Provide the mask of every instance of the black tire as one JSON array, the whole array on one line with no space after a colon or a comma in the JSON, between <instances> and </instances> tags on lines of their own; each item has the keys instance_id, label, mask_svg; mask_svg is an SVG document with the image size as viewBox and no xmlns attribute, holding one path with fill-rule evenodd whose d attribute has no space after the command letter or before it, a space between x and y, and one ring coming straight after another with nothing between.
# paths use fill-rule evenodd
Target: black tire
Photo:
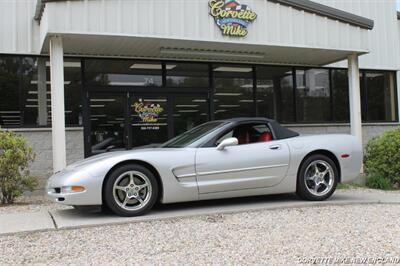
<instances>
[{"instance_id":1,"label":"black tire","mask_svg":"<svg viewBox=\"0 0 400 266\"><path fill-rule=\"evenodd\" d=\"M315 154L306 158L301 165L298 172L297 181L297 195L301 198L306 200L315 201L322 201L327 199L335 192L337 184L339 179L339 175L337 167L335 163L328 157L324 155L320 154ZM310 192L311 188L307 188L315 181L306 181L306 171L308 167L318 162L323 162L330 166L334 176L331 185L325 187L326 192L323 195L321 190L321 195L314 195L319 193L314 192L314 193ZM322 189L323 189L325 185L321 185ZM331 178L330 175L325 178ZM310 182L312 183L305 183Z\"/></svg>"},{"instance_id":2,"label":"black tire","mask_svg":"<svg viewBox=\"0 0 400 266\"><path fill-rule=\"evenodd\" d=\"M144 166L136 164L126 164L112 171L105 182L103 189L103 197L105 204L111 211L120 216L129 217L142 215L148 212L154 205L158 198L158 192L159 190L157 180L152 172ZM145 184L149 183L149 187L140 190L142 194L144 189L149 195L140 206L138 198L129 198L128 201L136 201L136 206L134 203L130 206L126 204L125 207L122 207L123 195L128 196L128 192L116 190L114 195L114 184L119 181L118 187L122 187L121 182L123 177L126 184L126 178L129 178L129 172L136 172L148 178ZM128 184L124 187L129 187L130 189L134 189L132 184ZM139 192L135 193L140 197ZM136 208L137 205L137 209L127 209L130 208ZM135 179L139 177L135 175Z\"/></svg>"}]
</instances>

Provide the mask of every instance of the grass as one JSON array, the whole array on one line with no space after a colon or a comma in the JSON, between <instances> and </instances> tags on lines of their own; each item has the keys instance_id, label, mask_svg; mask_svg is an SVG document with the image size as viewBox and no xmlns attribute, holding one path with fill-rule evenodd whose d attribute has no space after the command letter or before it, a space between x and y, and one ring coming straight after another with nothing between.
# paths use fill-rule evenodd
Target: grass
<instances>
[{"instance_id":1,"label":"grass","mask_svg":"<svg viewBox=\"0 0 400 266\"><path fill-rule=\"evenodd\" d=\"M340 183L337 185L337 189L347 189L364 188L368 188L364 185L363 185L352 183Z\"/></svg>"}]
</instances>

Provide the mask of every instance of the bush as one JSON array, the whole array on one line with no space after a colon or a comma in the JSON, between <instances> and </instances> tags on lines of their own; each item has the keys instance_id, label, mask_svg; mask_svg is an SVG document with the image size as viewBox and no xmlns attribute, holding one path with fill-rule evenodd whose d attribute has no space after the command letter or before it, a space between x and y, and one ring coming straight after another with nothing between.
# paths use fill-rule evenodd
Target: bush
<instances>
[{"instance_id":1,"label":"bush","mask_svg":"<svg viewBox=\"0 0 400 266\"><path fill-rule=\"evenodd\" d=\"M366 186L372 188L385 190L389 190L393 188L393 186L388 179L385 178L380 176L368 176L367 179Z\"/></svg>"},{"instance_id":2,"label":"bush","mask_svg":"<svg viewBox=\"0 0 400 266\"><path fill-rule=\"evenodd\" d=\"M32 148L23 137L19 136L12 132L0 130L0 202L4 204L9 203L13 203L16 198L22 195L25 190L29 190L31 191L37 186L37 182L36 178L30 176L28 168L30 162L33 162L35 155L33 152Z\"/></svg>"},{"instance_id":3,"label":"bush","mask_svg":"<svg viewBox=\"0 0 400 266\"><path fill-rule=\"evenodd\" d=\"M387 131L381 136L370 140L367 145L365 155L365 171L367 175L367 185L372 187L385 189L392 188L398 188L400 184L400 127L396 128L396 129Z\"/></svg>"}]
</instances>

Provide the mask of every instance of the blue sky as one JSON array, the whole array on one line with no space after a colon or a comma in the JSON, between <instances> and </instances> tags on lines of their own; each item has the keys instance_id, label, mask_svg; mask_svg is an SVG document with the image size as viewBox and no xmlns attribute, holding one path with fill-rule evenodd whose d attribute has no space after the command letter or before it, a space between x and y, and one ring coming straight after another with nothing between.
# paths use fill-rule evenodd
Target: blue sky
<instances>
[{"instance_id":1,"label":"blue sky","mask_svg":"<svg viewBox=\"0 0 400 266\"><path fill-rule=\"evenodd\" d=\"M399 10L400 12L400 0L397 0L397 10Z\"/></svg>"}]
</instances>

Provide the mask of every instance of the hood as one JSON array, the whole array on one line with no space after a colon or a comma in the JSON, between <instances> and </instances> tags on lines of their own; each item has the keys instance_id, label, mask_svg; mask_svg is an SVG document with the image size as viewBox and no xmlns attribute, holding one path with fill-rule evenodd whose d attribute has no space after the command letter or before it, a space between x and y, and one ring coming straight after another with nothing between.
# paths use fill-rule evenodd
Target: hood
<instances>
[{"instance_id":1,"label":"hood","mask_svg":"<svg viewBox=\"0 0 400 266\"><path fill-rule=\"evenodd\" d=\"M89 157L80 161L78 161L67 166L65 170L69 171L90 164L94 162L98 162L104 160L114 157L122 156L128 154L139 154L150 152L160 152L168 150L172 150L173 149L165 148L143 148L141 149L137 149L120 151L108 152L101 154Z\"/></svg>"}]
</instances>

